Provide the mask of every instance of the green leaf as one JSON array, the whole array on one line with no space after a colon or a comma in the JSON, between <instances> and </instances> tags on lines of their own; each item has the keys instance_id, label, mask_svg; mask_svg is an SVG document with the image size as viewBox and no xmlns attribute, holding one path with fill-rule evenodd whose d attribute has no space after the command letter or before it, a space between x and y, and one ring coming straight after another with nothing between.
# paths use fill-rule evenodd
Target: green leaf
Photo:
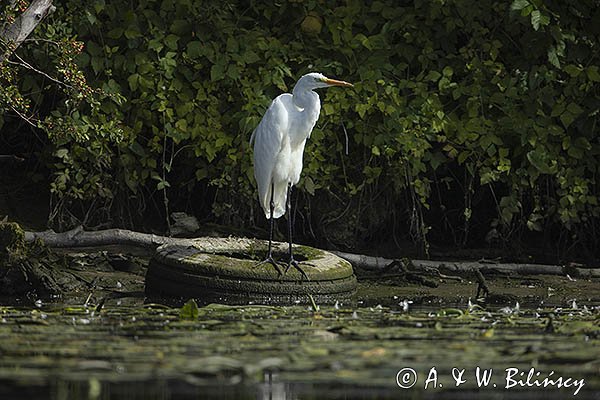
<instances>
[{"instance_id":1,"label":"green leaf","mask_svg":"<svg viewBox=\"0 0 600 400\"><path fill-rule=\"evenodd\" d=\"M560 62L558 56L557 50L555 46L551 46L547 53L548 60L551 64L557 68L560 68Z\"/></svg>"},{"instance_id":2,"label":"green leaf","mask_svg":"<svg viewBox=\"0 0 600 400\"><path fill-rule=\"evenodd\" d=\"M129 149L135 154L141 157L145 157L146 155L146 153L144 147L140 145L137 141L135 141L129 145Z\"/></svg>"},{"instance_id":3,"label":"green leaf","mask_svg":"<svg viewBox=\"0 0 600 400\"><path fill-rule=\"evenodd\" d=\"M360 33L355 36L355 39L363 45L366 49L371 50L373 49L373 47L368 37L361 33Z\"/></svg>"},{"instance_id":4,"label":"green leaf","mask_svg":"<svg viewBox=\"0 0 600 400\"><path fill-rule=\"evenodd\" d=\"M540 19L540 25L542 26L546 26L550 24L550 20L549 16L545 15L546 14L541 14Z\"/></svg>"},{"instance_id":5,"label":"green leaf","mask_svg":"<svg viewBox=\"0 0 600 400\"><path fill-rule=\"evenodd\" d=\"M561 115L565 110L566 107L565 106L564 102L560 101L556 103L555 104L552 110L551 115L553 117L557 117Z\"/></svg>"},{"instance_id":6,"label":"green leaf","mask_svg":"<svg viewBox=\"0 0 600 400\"><path fill-rule=\"evenodd\" d=\"M112 39L117 39L121 37L123 35L124 29L120 27L118 27L111 30L107 33L107 36Z\"/></svg>"},{"instance_id":7,"label":"green leaf","mask_svg":"<svg viewBox=\"0 0 600 400\"><path fill-rule=\"evenodd\" d=\"M157 190L164 190L166 188L170 187L170 185L168 181L160 179L160 180L157 184Z\"/></svg>"},{"instance_id":8,"label":"green leaf","mask_svg":"<svg viewBox=\"0 0 600 400\"><path fill-rule=\"evenodd\" d=\"M548 16L544 14L539 10L535 10L531 12L531 23L534 29L534 30L538 31L540 27L541 26L545 26L549 24L550 20Z\"/></svg>"},{"instance_id":9,"label":"green leaf","mask_svg":"<svg viewBox=\"0 0 600 400\"><path fill-rule=\"evenodd\" d=\"M590 142L584 137L579 137L575 139L574 144L576 146L587 151L590 151L592 148L592 146Z\"/></svg>"},{"instance_id":10,"label":"green leaf","mask_svg":"<svg viewBox=\"0 0 600 400\"><path fill-rule=\"evenodd\" d=\"M164 41L167 47L172 50L177 50L177 43L180 38L179 36L172 34L170 34L166 37L165 37Z\"/></svg>"},{"instance_id":11,"label":"green leaf","mask_svg":"<svg viewBox=\"0 0 600 400\"><path fill-rule=\"evenodd\" d=\"M175 127L180 130L184 132L186 132L188 127L187 120L185 119L180 119L175 123Z\"/></svg>"},{"instance_id":12,"label":"green leaf","mask_svg":"<svg viewBox=\"0 0 600 400\"><path fill-rule=\"evenodd\" d=\"M134 26L129 26L124 32L124 36L128 39L133 39L142 36L138 28Z\"/></svg>"},{"instance_id":13,"label":"green leaf","mask_svg":"<svg viewBox=\"0 0 600 400\"><path fill-rule=\"evenodd\" d=\"M251 64L259 61L261 59L260 58L257 53L251 50L247 50L243 55L243 59L246 64Z\"/></svg>"},{"instance_id":14,"label":"green leaf","mask_svg":"<svg viewBox=\"0 0 600 400\"><path fill-rule=\"evenodd\" d=\"M576 77L580 74L582 70L581 68L577 66L572 64L567 64L563 69L564 71L572 77Z\"/></svg>"},{"instance_id":15,"label":"green leaf","mask_svg":"<svg viewBox=\"0 0 600 400\"><path fill-rule=\"evenodd\" d=\"M535 31L539 30L540 25L541 13L539 10L533 10L531 14L531 23Z\"/></svg>"},{"instance_id":16,"label":"green leaf","mask_svg":"<svg viewBox=\"0 0 600 400\"><path fill-rule=\"evenodd\" d=\"M568 111L565 111L560 115L560 119L563 124L566 127L564 128L568 128L576 118L573 114Z\"/></svg>"},{"instance_id":17,"label":"green leaf","mask_svg":"<svg viewBox=\"0 0 600 400\"><path fill-rule=\"evenodd\" d=\"M211 67L210 76L211 74L211 81L216 82L222 79L225 75L226 70L226 66L224 63L218 62Z\"/></svg>"},{"instance_id":18,"label":"green leaf","mask_svg":"<svg viewBox=\"0 0 600 400\"><path fill-rule=\"evenodd\" d=\"M432 70L432 71L429 72L425 79L429 81L436 82L441 78L442 74L441 74L437 71Z\"/></svg>"},{"instance_id":19,"label":"green leaf","mask_svg":"<svg viewBox=\"0 0 600 400\"><path fill-rule=\"evenodd\" d=\"M459 164L461 166L470 155L472 153L469 151L463 151L459 153L457 160Z\"/></svg>"},{"instance_id":20,"label":"green leaf","mask_svg":"<svg viewBox=\"0 0 600 400\"><path fill-rule=\"evenodd\" d=\"M171 24L170 29L171 32L177 35L182 36L189 34L189 30L191 29L191 26L189 21L185 19L177 19Z\"/></svg>"},{"instance_id":21,"label":"green leaf","mask_svg":"<svg viewBox=\"0 0 600 400\"><path fill-rule=\"evenodd\" d=\"M55 156L59 158L65 158L68 154L69 153L68 149L62 148L60 149L59 149L55 152Z\"/></svg>"},{"instance_id":22,"label":"green leaf","mask_svg":"<svg viewBox=\"0 0 600 400\"><path fill-rule=\"evenodd\" d=\"M187 44L187 53L190 58L197 58L201 55L202 55L203 50L203 46L202 42L198 41L192 41Z\"/></svg>"},{"instance_id":23,"label":"green leaf","mask_svg":"<svg viewBox=\"0 0 600 400\"><path fill-rule=\"evenodd\" d=\"M92 68L96 74L100 73L100 72L104 71L104 61L105 59L101 57L92 57L91 60L91 64Z\"/></svg>"},{"instance_id":24,"label":"green leaf","mask_svg":"<svg viewBox=\"0 0 600 400\"><path fill-rule=\"evenodd\" d=\"M543 150L538 148L538 149L531 151L527 153L527 158L532 165L542 174L551 174L555 172L555 168L551 164L550 160L550 156Z\"/></svg>"},{"instance_id":25,"label":"green leaf","mask_svg":"<svg viewBox=\"0 0 600 400\"><path fill-rule=\"evenodd\" d=\"M94 41L90 41L86 43L86 49L88 53L92 56L99 56L103 54L102 48L95 42Z\"/></svg>"},{"instance_id":26,"label":"green leaf","mask_svg":"<svg viewBox=\"0 0 600 400\"><path fill-rule=\"evenodd\" d=\"M446 77L450 78L453 74L453 72L454 72L452 68L453 67L447 66L443 68L442 73L444 77Z\"/></svg>"},{"instance_id":27,"label":"green leaf","mask_svg":"<svg viewBox=\"0 0 600 400\"><path fill-rule=\"evenodd\" d=\"M189 320L194 321L198 319L199 315L199 309L197 304L194 299L190 299L183 305L179 311L179 318L183 320Z\"/></svg>"},{"instance_id":28,"label":"green leaf","mask_svg":"<svg viewBox=\"0 0 600 400\"><path fill-rule=\"evenodd\" d=\"M198 181L200 181L204 179L208 176L208 172L205 167L200 169L196 170L195 174L197 182Z\"/></svg>"},{"instance_id":29,"label":"green leaf","mask_svg":"<svg viewBox=\"0 0 600 400\"><path fill-rule=\"evenodd\" d=\"M574 115L576 117L583 113L583 109L580 106L573 102L571 102L567 107L567 111Z\"/></svg>"},{"instance_id":30,"label":"green leaf","mask_svg":"<svg viewBox=\"0 0 600 400\"><path fill-rule=\"evenodd\" d=\"M527 222L527 226L529 230L541 232L543 229L541 224L537 219L533 219L533 214Z\"/></svg>"},{"instance_id":31,"label":"green leaf","mask_svg":"<svg viewBox=\"0 0 600 400\"><path fill-rule=\"evenodd\" d=\"M326 103L322 105L323 115L330 115L334 114L334 109L333 105L329 103Z\"/></svg>"},{"instance_id":32,"label":"green leaf","mask_svg":"<svg viewBox=\"0 0 600 400\"><path fill-rule=\"evenodd\" d=\"M511 10L518 11L523 9L524 8L529 6L530 4L528 0L515 0L511 5Z\"/></svg>"},{"instance_id":33,"label":"green leaf","mask_svg":"<svg viewBox=\"0 0 600 400\"><path fill-rule=\"evenodd\" d=\"M589 80L595 82L600 82L600 77L599 68L596 64L587 68L586 69L586 73L587 75Z\"/></svg>"},{"instance_id":34,"label":"green leaf","mask_svg":"<svg viewBox=\"0 0 600 400\"><path fill-rule=\"evenodd\" d=\"M157 52L157 53L161 51L164 47L163 43L161 43L161 41L157 39L153 39L148 42L148 48Z\"/></svg>"},{"instance_id":35,"label":"green leaf","mask_svg":"<svg viewBox=\"0 0 600 400\"><path fill-rule=\"evenodd\" d=\"M137 90L138 86L139 78L139 74L135 73L135 74L130 75L127 80L129 84L130 89L133 91Z\"/></svg>"},{"instance_id":36,"label":"green leaf","mask_svg":"<svg viewBox=\"0 0 600 400\"><path fill-rule=\"evenodd\" d=\"M304 180L304 189L312 196L314 196L315 192L315 185L313 181L310 177L307 176Z\"/></svg>"},{"instance_id":37,"label":"green leaf","mask_svg":"<svg viewBox=\"0 0 600 400\"><path fill-rule=\"evenodd\" d=\"M533 5L530 5L526 7L520 10L522 11L520 12L521 16L525 17L530 15L530 14L534 9Z\"/></svg>"},{"instance_id":38,"label":"green leaf","mask_svg":"<svg viewBox=\"0 0 600 400\"><path fill-rule=\"evenodd\" d=\"M226 51L227 51L231 53L237 53L239 50L239 42L235 39L233 37L229 37L226 42Z\"/></svg>"}]
</instances>

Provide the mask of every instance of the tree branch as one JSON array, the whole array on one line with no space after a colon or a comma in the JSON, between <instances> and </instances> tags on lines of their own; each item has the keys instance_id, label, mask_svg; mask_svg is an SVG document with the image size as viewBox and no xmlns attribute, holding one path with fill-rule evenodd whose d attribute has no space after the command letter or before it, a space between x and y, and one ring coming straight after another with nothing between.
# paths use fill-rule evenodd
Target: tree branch
<instances>
[{"instance_id":1,"label":"tree branch","mask_svg":"<svg viewBox=\"0 0 600 400\"><path fill-rule=\"evenodd\" d=\"M11 109L23 120L29 124L33 127L37 128L38 126L34 123L31 121L33 120L37 122L37 120L36 119L32 117L28 117L22 113L13 106L11 106Z\"/></svg>"},{"instance_id":2,"label":"tree branch","mask_svg":"<svg viewBox=\"0 0 600 400\"><path fill-rule=\"evenodd\" d=\"M25 159L16 155L1 155L0 153L0 162L9 161L19 162L23 162Z\"/></svg>"},{"instance_id":3,"label":"tree branch","mask_svg":"<svg viewBox=\"0 0 600 400\"><path fill-rule=\"evenodd\" d=\"M65 83L57 79L38 69L34 67L30 64L21 58L18 54L14 54L15 58L20 61L12 61L8 60L7 62L11 64L20 66L30 70L39 74L45 77L51 81L69 88L73 88L72 86Z\"/></svg>"}]
</instances>

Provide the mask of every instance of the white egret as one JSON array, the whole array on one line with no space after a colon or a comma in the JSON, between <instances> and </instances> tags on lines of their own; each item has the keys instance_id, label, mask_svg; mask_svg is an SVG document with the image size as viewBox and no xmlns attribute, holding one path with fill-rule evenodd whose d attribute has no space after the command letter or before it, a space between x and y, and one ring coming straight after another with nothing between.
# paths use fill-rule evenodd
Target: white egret
<instances>
[{"instance_id":1,"label":"white egret","mask_svg":"<svg viewBox=\"0 0 600 400\"><path fill-rule=\"evenodd\" d=\"M282 273L272 254L273 221L288 212L289 258L284 274L292 266L299 270L305 278L309 279L293 257L292 244L291 190L293 186L298 183L302 169L302 161L305 144L318 120L321 106L319 96L312 90L334 86L350 87L354 86L347 82L330 79L319 73L310 73L301 77L293 88L292 94L288 93L282 94L275 98L251 136L250 143L254 142L254 172L258 188L259 201L265 213L266 218L270 220L268 256L261 264L267 262L273 265L280 275Z\"/></svg>"}]
</instances>

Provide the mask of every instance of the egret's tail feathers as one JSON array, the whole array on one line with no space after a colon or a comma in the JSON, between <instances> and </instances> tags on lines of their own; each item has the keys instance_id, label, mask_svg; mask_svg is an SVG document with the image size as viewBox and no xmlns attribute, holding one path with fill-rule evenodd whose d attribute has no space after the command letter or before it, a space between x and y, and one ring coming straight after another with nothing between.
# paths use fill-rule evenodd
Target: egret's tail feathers
<instances>
[{"instance_id":1,"label":"egret's tail feathers","mask_svg":"<svg viewBox=\"0 0 600 400\"><path fill-rule=\"evenodd\" d=\"M276 219L282 217L285 213L285 207L283 207L277 208L277 206L274 210L273 218ZM267 217L268 219L268 216Z\"/></svg>"},{"instance_id":2,"label":"egret's tail feathers","mask_svg":"<svg viewBox=\"0 0 600 400\"><path fill-rule=\"evenodd\" d=\"M286 211L287 187L287 182L282 184L275 184L273 187L274 190L273 195L273 201L274 207L273 214L273 218L277 219L284 215ZM270 209L269 205L270 199L270 192L262 203L266 218L269 219L270 217Z\"/></svg>"}]
</instances>

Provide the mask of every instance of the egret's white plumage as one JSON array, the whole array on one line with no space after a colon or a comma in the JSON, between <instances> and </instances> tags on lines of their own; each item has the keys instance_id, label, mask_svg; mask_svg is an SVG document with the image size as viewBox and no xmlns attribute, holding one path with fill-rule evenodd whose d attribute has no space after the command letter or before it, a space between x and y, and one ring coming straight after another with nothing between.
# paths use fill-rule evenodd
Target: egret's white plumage
<instances>
[{"instance_id":1,"label":"egret's white plumage","mask_svg":"<svg viewBox=\"0 0 600 400\"><path fill-rule=\"evenodd\" d=\"M309 137L319 117L321 106L319 96L313 89L335 86L353 86L346 82L330 79L319 73L310 73L301 77L295 85L292 94L286 93L275 98L252 135L251 139L254 143L254 172L257 183L260 203L267 218L278 218L285 214L288 185L294 185L298 183L301 174L303 154L306 141ZM273 205L272 216L270 207L271 197L271 189Z\"/></svg>"}]
</instances>

